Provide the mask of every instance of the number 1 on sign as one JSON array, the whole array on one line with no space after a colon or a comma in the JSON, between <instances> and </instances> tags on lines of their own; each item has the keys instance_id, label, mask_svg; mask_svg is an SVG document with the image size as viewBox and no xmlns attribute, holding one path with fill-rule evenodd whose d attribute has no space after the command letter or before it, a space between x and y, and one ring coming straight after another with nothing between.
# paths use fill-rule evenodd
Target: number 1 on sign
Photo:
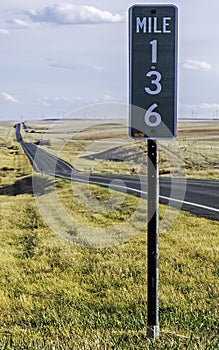
<instances>
[{"instance_id":1,"label":"number 1 on sign","mask_svg":"<svg viewBox=\"0 0 219 350\"><path fill-rule=\"evenodd\" d=\"M154 40L149 43L152 45L152 63L157 63L157 40Z\"/></svg>"}]
</instances>

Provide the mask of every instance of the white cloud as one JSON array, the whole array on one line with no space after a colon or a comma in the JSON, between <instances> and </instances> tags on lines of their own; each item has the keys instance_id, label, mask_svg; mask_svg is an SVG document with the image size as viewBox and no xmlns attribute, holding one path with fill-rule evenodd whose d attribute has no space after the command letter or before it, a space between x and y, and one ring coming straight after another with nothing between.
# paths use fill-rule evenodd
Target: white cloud
<instances>
[{"instance_id":1,"label":"white cloud","mask_svg":"<svg viewBox=\"0 0 219 350\"><path fill-rule=\"evenodd\" d=\"M23 29L34 28L40 25L38 24L40 23L34 23L29 20L25 20L18 18L14 18L12 19L7 21L7 22L12 28L19 29Z\"/></svg>"},{"instance_id":2,"label":"white cloud","mask_svg":"<svg viewBox=\"0 0 219 350\"><path fill-rule=\"evenodd\" d=\"M75 69L91 69L97 71L102 71L104 67L97 65L85 63L51 63L50 62L49 67L53 68L62 69L74 70Z\"/></svg>"},{"instance_id":3,"label":"white cloud","mask_svg":"<svg viewBox=\"0 0 219 350\"><path fill-rule=\"evenodd\" d=\"M0 34L7 35L9 34L9 31L5 29L1 29L0 27Z\"/></svg>"},{"instance_id":4,"label":"white cloud","mask_svg":"<svg viewBox=\"0 0 219 350\"><path fill-rule=\"evenodd\" d=\"M45 106L43 107L59 106L64 106L66 105L76 103L74 102L79 101L82 99L79 96L70 98L71 97L52 97L44 96L42 97L37 99L36 103Z\"/></svg>"},{"instance_id":5,"label":"white cloud","mask_svg":"<svg viewBox=\"0 0 219 350\"><path fill-rule=\"evenodd\" d=\"M187 59L186 61L182 62L182 67L186 69L193 70L212 70L212 66L208 63L204 61L195 60Z\"/></svg>"},{"instance_id":6,"label":"white cloud","mask_svg":"<svg viewBox=\"0 0 219 350\"><path fill-rule=\"evenodd\" d=\"M208 103L202 103L200 106L200 108L215 109L219 109L219 103L210 103L212 104Z\"/></svg>"},{"instance_id":7,"label":"white cloud","mask_svg":"<svg viewBox=\"0 0 219 350\"><path fill-rule=\"evenodd\" d=\"M103 98L104 101L109 102L110 102L118 100L114 97L108 94L105 94Z\"/></svg>"},{"instance_id":8,"label":"white cloud","mask_svg":"<svg viewBox=\"0 0 219 350\"><path fill-rule=\"evenodd\" d=\"M9 94L5 92L3 92L0 94L0 98L1 102L8 102L17 103L18 101L16 98Z\"/></svg>"},{"instance_id":9,"label":"white cloud","mask_svg":"<svg viewBox=\"0 0 219 350\"><path fill-rule=\"evenodd\" d=\"M189 109L212 109L214 110L219 109L219 103L201 103L199 104L188 104L182 105L185 107Z\"/></svg>"},{"instance_id":10,"label":"white cloud","mask_svg":"<svg viewBox=\"0 0 219 350\"><path fill-rule=\"evenodd\" d=\"M14 26L23 27L28 27L28 23L20 19L16 18L15 18L11 21L10 22L10 23L16 25Z\"/></svg>"},{"instance_id":11,"label":"white cloud","mask_svg":"<svg viewBox=\"0 0 219 350\"><path fill-rule=\"evenodd\" d=\"M32 21L37 22L52 23L60 25L77 24L87 24L110 23L115 23L123 21L123 17L116 13L116 14L111 13L111 12L99 9L93 6L79 6L66 2L61 2L56 4L49 6L37 11L32 9L26 12L26 13Z\"/></svg>"}]
</instances>

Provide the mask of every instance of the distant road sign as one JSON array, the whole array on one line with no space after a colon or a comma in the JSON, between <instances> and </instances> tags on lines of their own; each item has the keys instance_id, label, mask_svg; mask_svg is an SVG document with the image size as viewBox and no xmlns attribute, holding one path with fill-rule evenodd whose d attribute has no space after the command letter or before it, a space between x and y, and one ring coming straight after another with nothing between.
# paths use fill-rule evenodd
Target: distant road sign
<instances>
[{"instance_id":1,"label":"distant road sign","mask_svg":"<svg viewBox=\"0 0 219 350\"><path fill-rule=\"evenodd\" d=\"M130 108L130 121L129 130L130 136L136 139L148 139L171 138L176 137L177 103L177 84L176 80L177 72L177 39L178 33L177 8L172 5L147 5L134 5L129 10L129 43L130 65L130 94L129 98Z\"/></svg>"}]
</instances>

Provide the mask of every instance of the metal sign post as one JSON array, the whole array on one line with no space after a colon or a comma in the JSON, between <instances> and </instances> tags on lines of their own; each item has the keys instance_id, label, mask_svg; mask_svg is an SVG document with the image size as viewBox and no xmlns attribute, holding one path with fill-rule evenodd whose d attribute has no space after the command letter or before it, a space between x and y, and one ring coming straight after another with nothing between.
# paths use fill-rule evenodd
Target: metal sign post
<instances>
[{"instance_id":1,"label":"metal sign post","mask_svg":"<svg viewBox=\"0 0 219 350\"><path fill-rule=\"evenodd\" d=\"M147 332L148 337L153 338L159 336L158 309L158 214L159 192L159 181L157 139L167 139L176 137L177 103L176 95L177 47L177 8L172 5L134 5L129 10L129 63L130 87L129 102L130 106L129 127L129 131L130 137L139 140L148 140L148 309Z\"/></svg>"},{"instance_id":2,"label":"metal sign post","mask_svg":"<svg viewBox=\"0 0 219 350\"><path fill-rule=\"evenodd\" d=\"M148 318L147 321L147 335L150 339L159 336L158 304L158 225L159 215L158 211L159 195L159 181L158 158L158 152L157 145L156 141L152 140L148 140L148 247L147 251L148 271L147 311Z\"/></svg>"}]
</instances>

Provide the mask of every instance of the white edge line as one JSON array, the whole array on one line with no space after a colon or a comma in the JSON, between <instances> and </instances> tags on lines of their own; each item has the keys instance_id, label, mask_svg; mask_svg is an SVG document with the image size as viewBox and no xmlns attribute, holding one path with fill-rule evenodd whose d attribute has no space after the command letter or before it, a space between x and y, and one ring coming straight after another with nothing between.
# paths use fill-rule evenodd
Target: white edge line
<instances>
[{"instance_id":1,"label":"white edge line","mask_svg":"<svg viewBox=\"0 0 219 350\"><path fill-rule=\"evenodd\" d=\"M181 200L167 197L163 196L159 196L159 198L169 200L169 204L171 201L180 203L194 206L200 208L210 210L219 213L219 209L214 208L206 206L199 204ZM111 188L119 188L131 190L131 191L141 193L146 195L147 193L147 192L135 189L125 186L125 187L118 185L111 185ZM105 183L98 182L85 180L81 178L79 182L83 182L85 183L92 184L101 185L105 187L110 187ZM74 179L72 176L70 179L72 181L78 181L78 179ZM57 177L60 177L66 179L66 177L60 175ZM48 175L56 176L56 177L58 176L51 173Z\"/></svg>"},{"instance_id":2,"label":"white edge line","mask_svg":"<svg viewBox=\"0 0 219 350\"><path fill-rule=\"evenodd\" d=\"M34 159L29 153L28 151L25 151L25 143L21 144L21 145L24 151L28 158L29 157L31 159L36 168L37 169L39 169L36 171L40 172L40 170L37 165L37 164Z\"/></svg>"}]
</instances>

